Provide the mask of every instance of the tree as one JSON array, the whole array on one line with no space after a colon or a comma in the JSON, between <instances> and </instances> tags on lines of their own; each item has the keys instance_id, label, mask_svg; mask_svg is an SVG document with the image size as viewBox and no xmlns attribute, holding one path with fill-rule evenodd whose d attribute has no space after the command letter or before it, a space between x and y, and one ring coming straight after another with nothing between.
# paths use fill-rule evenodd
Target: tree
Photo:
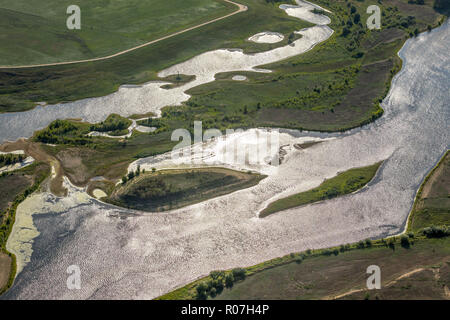
<instances>
[{"instance_id":1,"label":"tree","mask_svg":"<svg viewBox=\"0 0 450 320\"><path fill-rule=\"evenodd\" d=\"M203 282L196 287L197 295L197 299L200 300L205 300L207 298L206 291L207 287L206 286Z\"/></svg>"},{"instance_id":2,"label":"tree","mask_svg":"<svg viewBox=\"0 0 450 320\"><path fill-rule=\"evenodd\" d=\"M405 248L409 248L410 246L409 237L405 235L402 235L400 240L401 246Z\"/></svg>"},{"instance_id":3,"label":"tree","mask_svg":"<svg viewBox=\"0 0 450 320\"><path fill-rule=\"evenodd\" d=\"M235 280L244 280L246 276L246 274L245 269L240 268L236 268L232 270L232 273Z\"/></svg>"},{"instance_id":4,"label":"tree","mask_svg":"<svg viewBox=\"0 0 450 320\"><path fill-rule=\"evenodd\" d=\"M225 285L227 288L231 288L233 286L234 282L234 277L232 273L230 273L226 275L225 280Z\"/></svg>"},{"instance_id":5,"label":"tree","mask_svg":"<svg viewBox=\"0 0 450 320\"><path fill-rule=\"evenodd\" d=\"M346 37L349 33L350 35L350 30L346 27L344 27L342 32L342 36Z\"/></svg>"}]
</instances>

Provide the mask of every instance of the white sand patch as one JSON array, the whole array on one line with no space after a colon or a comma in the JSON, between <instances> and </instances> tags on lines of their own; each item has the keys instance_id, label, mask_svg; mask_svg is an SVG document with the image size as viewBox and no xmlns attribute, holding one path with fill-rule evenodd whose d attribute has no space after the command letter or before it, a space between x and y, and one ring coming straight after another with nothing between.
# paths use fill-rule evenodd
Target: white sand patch
<instances>
[{"instance_id":1,"label":"white sand patch","mask_svg":"<svg viewBox=\"0 0 450 320\"><path fill-rule=\"evenodd\" d=\"M93 189L93 194L96 199L100 199L107 196L107 195L103 190L99 189L95 189L94 191Z\"/></svg>"},{"instance_id":2,"label":"white sand patch","mask_svg":"<svg viewBox=\"0 0 450 320\"><path fill-rule=\"evenodd\" d=\"M276 32L261 32L249 38L248 40L257 43L277 43L283 40L285 36L281 34Z\"/></svg>"},{"instance_id":3,"label":"white sand patch","mask_svg":"<svg viewBox=\"0 0 450 320\"><path fill-rule=\"evenodd\" d=\"M218 73L244 71L258 71L257 66L271 63L295 56L305 52L311 49L317 44L326 40L333 34L333 30L326 26L315 26L296 32L303 37L295 41L290 45L285 46L268 51L254 54L246 54L241 50L220 49L204 53L189 60L164 70L157 74L161 77L165 77L176 74L179 72L183 74L196 75L196 80L178 88L181 90L187 90L198 85L214 81L214 75Z\"/></svg>"},{"instance_id":4,"label":"white sand patch","mask_svg":"<svg viewBox=\"0 0 450 320\"><path fill-rule=\"evenodd\" d=\"M100 137L98 136L105 137L115 139L122 139L129 138L132 136L133 130L137 128L138 127L137 122L136 120L132 120L132 124L127 128L128 132L127 134L118 136L111 135L106 132L103 132L93 131L87 134L89 136L93 136Z\"/></svg>"},{"instance_id":5,"label":"white sand patch","mask_svg":"<svg viewBox=\"0 0 450 320\"><path fill-rule=\"evenodd\" d=\"M247 80L247 77L242 75L236 75L232 77L232 80L237 81L243 81Z\"/></svg>"},{"instance_id":6,"label":"white sand patch","mask_svg":"<svg viewBox=\"0 0 450 320\"><path fill-rule=\"evenodd\" d=\"M176 155L182 155L177 158L170 152L160 155L140 159L130 164L128 171L136 171L138 165L147 171L151 171L152 168L161 169L191 168L198 167L224 167L236 170L249 171L257 172L268 175L273 175L277 173L278 168L278 164L288 160L291 153L296 151L294 145L298 143L303 143L306 141L325 141L330 139L324 139L309 137L302 137L296 138L287 133L281 133L276 130L270 129L250 129L245 131L239 131L200 143L197 143L177 151ZM282 155L282 159L277 158Z\"/></svg>"},{"instance_id":7,"label":"white sand patch","mask_svg":"<svg viewBox=\"0 0 450 320\"><path fill-rule=\"evenodd\" d=\"M23 161L9 165L4 166L0 168L0 174L2 173L14 171L28 166L32 164L35 160L33 157L29 156L28 157L23 160ZM17 151L7 152L1 152L0 150L0 154L25 154L23 150L15 150Z\"/></svg>"},{"instance_id":8,"label":"white sand patch","mask_svg":"<svg viewBox=\"0 0 450 320\"><path fill-rule=\"evenodd\" d=\"M136 126L135 130L136 130L143 133L148 133L156 131L158 129L155 127L150 127L139 125L137 126Z\"/></svg>"},{"instance_id":9,"label":"white sand patch","mask_svg":"<svg viewBox=\"0 0 450 320\"><path fill-rule=\"evenodd\" d=\"M326 12L331 12L317 5L310 3L306 1L297 0L297 5L290 5L284 4L280 5L281 10L285 10L288 15L294 17L313 23L319 25L326 25L332 22L330 18L324 15L320 14L316 14L312 12L315 8L316 9L322 10Z\"/></svg>"}]
</instances>

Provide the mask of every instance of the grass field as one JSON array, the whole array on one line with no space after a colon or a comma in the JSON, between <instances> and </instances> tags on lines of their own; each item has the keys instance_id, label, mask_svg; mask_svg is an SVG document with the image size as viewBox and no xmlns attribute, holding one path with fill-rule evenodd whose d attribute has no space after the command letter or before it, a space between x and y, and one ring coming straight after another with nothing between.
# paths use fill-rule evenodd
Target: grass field
<instances>
[{"instance_id":1,"label":"grass field","mask_svg":"<svg viewBox=\"0 0 450 320\"><path fill-rule=\"evenodd\" d=\"M218 285L217 272L213 272L209 275L160 297L157 299L200 299L211 298L227 300L295 299L449 299L450 275L450 240L449 233L439 235L435 238L426 235L423 231L432 226L441 225L449 225L448 180L448 151L438 165L425 180L419 191L415 207L412 211L407 234L380 240L367 240L332 248L317 250L309 250L277 258L240 270L245 276L226 284ZM381 270L381 290L367 290L366 283L368 276L366 270L369 265L378 265ZM427 199L440 199L439 206L440 211L431 211L424 215L421 209L435 209L437 201L428 207ZM221 280L232 276L233 270L221 271ZM205 288L206 292L199 296L199 286Z\"/></svg>"},{"instance_id":2,"label":"grass field","mask_svg":"<svg viewBox=\"0 0 450 320\"><path fill-rule=\"evenodd\" d=\"M0 27L2 31L0 38L2 45L0 49L0 65L25 65L38 64L85 59L109 55L219 17L236 10L236 6L220 0L174 0L170 1L156 0L141 1L137 0L122 1L86 0L77 1L61 0L40 1L36 0L20 0L14 1L0 0ZM68 5L77 4L81 10L81 30L67 30L66 21L69 16L66 12Z\"/></svg>"},{"instance_id":3,"label":"grass field","mask_svg":"<svg viewBox=\"0 0 450 320\"><path fill-rule=\"evenodd\" d=\"M157 43L153 45L107 60L82 64L17 70L11 69L0 71L0 112L22 111L34 107L33 102L45 101L52 103L77 100L88 97L107 95L117 90L120 84L138 84L157 79L156 73L161 70L174 64L184 61L205 51L226 47L241 48L251 51L264 50L269 46L262 46L245 40L250 36L267 29L277 31L286 34L310 25L288 16L275 6L262 0L244 0L239 3L251 6L249 10L239 14L203 27Z\"/></svg>"},{"instance_id":4,"label":"grass field","mask_svg":"<svg viewBox=\"0 0 450 320\"><path fill-rule=\"evenodd\" d=\"M301 193L277 200L269 204L260 214L261 219L271 214L291 208L313 203L319 201L333 198L354 192L360 189L370 182L376 173L382 162L366 167L356 168L340 173L336 176L325 181L318 187Z\"/></svg>"},{"instance_id":5,"label":"grass field","mask_svg":"<svg viewBox=\"0 0 450 320\"><path fill-rule=\"evenodd\" d=\"M184 106L167 108L165 115L184 123L183 127L189 126L191 121L200 119L216 128L270 126L326 131L337 131L359 126L372 121L383 114L378 104L387 92L392 76L400 69L401 63L396 54L408 36L439 23L441 15L433 10L431 0L424 5L408 4L406 0L383 1L383 29L379 31L368 31L361 22L354 24L355 15L359 13L363 22L367 17L365 11L366 5L379 4L376 0L355 1L338 1L318 0L317 3L331 10L332 27L336 32L330 39L305 54L264 67L275 71L269 74L243 72L250 80L243 82L231 81L232 74L218 75L218 80L190 90L192 97ZM109 60L66 66L13 70L0 70L0 112L20 111L32 108L34 102L45 101L52 103L77 100L82 98L105 95L116 90L121 83L137 84L157 79L156 72L206 51L221 48L241 48L248 53L262 51L286 44L258 44L246 41L248 37L264 30L276 31L285 35L285 42L291 32L312 25L286 15L278 6L262 0L241 0L240 3L248 6L249 10L221 21ZM348 29L349 34L344 36L343 29ZM356 12L352 13L350 7L355 6ZM174 116L182 111L183 116Z\"/></svg>"},{"instance_id":6,"label":"grass field","mask_svg":"<svg viewBox=\"0 0 450 320\"><path fill-rule=\"evenodd\" d=\"M105 201L124 207L147 211L163 211L182 207L203 201L256 185L266 177L258 174L247 173L221 168L203 168L199 169L179 170L168 170L158 171L154 173L142 173L118 187Z\"/></svg>"}]
</instances>

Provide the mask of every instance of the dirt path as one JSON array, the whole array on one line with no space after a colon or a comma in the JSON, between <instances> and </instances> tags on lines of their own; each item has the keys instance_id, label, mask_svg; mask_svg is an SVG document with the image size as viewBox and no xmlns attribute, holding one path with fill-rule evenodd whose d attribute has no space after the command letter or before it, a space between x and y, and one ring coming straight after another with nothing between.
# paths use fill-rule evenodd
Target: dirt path
<instances>
[{"instance_id":1,"label":"dirt path","mask_svg":"<svg viewBox=\"0 0 450 320\"><path fill-rule=\"evenodd\" d=\"M248 7L230 0L222 0L235 5L239 8L236 11L226 15L206 22L174 33L151 41L129 49L118 52L114 54L103 57L94 58L82 60L63 62L44 64L31 65L13 66L0 66L0 69L21 69L28 68L43 67L74 64L81 63L92 62L110 59L133 51L156 43L173 37L195 29L197 29L206 25L225 19L229 17L248 10Z\"/></svg>"},{"instance_id":2,"label":"dirt path","mask_svg":"<svg viewBox=\"0 0 450 320\"><path fill-rule=\"evenodd\" d=\"M15 142L8 142L0 146L0 151L7 152L18 150L22 150L28 155L32 157L37 161L47 162L52 168L52 176L50 182L50 189L52 193L58 196L66 196L67 190L63 186L63 178L64 174L60 162L55 158L46 153L40 146L38 143L34 143L29 141L25 139L20 139Z\"/></svg>"},{"instance_id":3,"label":"dirt path","mask_svg":"<svg viewBox=\"0 0 450 320\"><path fill-rule=\"evenodd\" d=\"M400 280L408 277L418 272L425 270L424 268L418 268L401 275L395 279L390 281L383 286L387 287L391 286ZM354 293L365 291L368 289L366 288L362 288L364 289L353 289L344 293L334 296L330 296L325 298L325 300L335 300L350 295Z\"/></svg>"}]
</instances>

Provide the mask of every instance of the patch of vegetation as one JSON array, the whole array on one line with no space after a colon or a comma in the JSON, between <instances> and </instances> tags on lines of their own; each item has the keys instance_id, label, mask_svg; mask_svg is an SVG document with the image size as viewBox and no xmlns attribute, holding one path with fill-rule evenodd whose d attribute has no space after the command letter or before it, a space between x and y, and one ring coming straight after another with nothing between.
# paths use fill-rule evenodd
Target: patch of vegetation
<instances>
[{"instance_id":1,"label":"patch of vegetation","mask_svg":"<svg viewBox=\"0 0 450 320\"><path fill-rule=\"evenodd\" d=\"M74 3L67 0L49 0L44 3L38 0L20 0L14 1L0 0L0 14L2 18L0 25L2 32L2 45L0 49L0 65L27 65L86 59L110 55L136 46L225 15L234 11L238 8L221 0L173 0L169 2L162 0L145 1L131 0L125 2L94 0L79 0L76 4L81 8L81 30L67 30L66 25L66 8Z\"/></svg>"},{"instance_id":2,"label":"patch of vegetation","mask_svg":"<svg viewBox=\"0 0 450 320\"><path fill-rule=\"evenodd\" d=\"M418 232L424 229L425 234L430 237L435 237L440 235L444 235L448 231L447 227L450 226L450 153L448 150L440 161L426 177L417 194L408 222L408 231L414 232Z\"/></svg>"},{"instance_id":3,"label":"patch of vegetation","mask_svg":"<svg viewBox=\"0 0 450 320\"><path fill-rule=\"evenodd\" d=\"M360 189L370 182L376 173L381 163L380 162L373 165L365 167L351 169L339 174L335 177L325 181L318 187L311 190L307 191L284 198L271 203L260 213L260 217L262 218L274 213L291 208L324 200L333 198L354 192Z\"/></svg>"},{"instance_id":4,"label":"patch of vegetation","mask_svg":"<svg viewBox=\"0 0 450 320\"><path fill-rule=\"evenodd\" d=\"M22 162L26 157L24 154L14 154L10 153L8 154L0 154L0 167L1 167L18 163Z\"/></svg>"},{"instance_id":5,"label":"patch of vegetation","mask_svg":"<svg viewBox=\"0 0 450 320\"><path fill-rule=\"evenodd\" d=\"M382 268L384 283L419 266L425 266L445 260L450 252L449 238L433 239L415 238L413 242L410 237L410 247L391 250L402 241L398 237L388 239L372 240L370 246L360 247L359 243L342 245L338 247L316 250L307 250L301 253L294 253L267 261L257 265L242 269L245 273L245 280L234 281L232 286L225 286L219 295L216 289L214 298L210 293L208 283L214 279L212 274L162 296L157 299L164 300L190 300L212 298L223 300L298 299L320 299L336 297L345 292L358 288L365 288L367 277L366 270L369 265L376 264ZM224 270L220 274L229 275L233 270ZM199 295L197 290L204 291L205 295ZM204 286L204 290L196 288L200 285ZM440 297L444 296L443 288ZM419 290L418 295L424 294Z\"/></svg>"},{"instance_id":6,"label":"patch of vegetation","mask_svg":"<svg viewBox=\"0 0 450 320\"><path fill-rule=\"evenodd\" d=\"M157 129L151 133L153 134L157 134L164 131L168 130L169 127L168 122L165 118L149 118L145 120L138 121L137 124L140 125L148 127L153 127Z\"/></svg>"},{"instance_id":7,"label":"patch of vegetation","mask_svg":"<svg viewBox=\"0 0 450 320\"><path fill-rule=\"evenodd\" d=\"M124 118L117 114L110 114L106 120L98 124L90 125L90 131L107 132L111 135L116 135L118 136L129 133L127 129L131 126L132 122L131 120Z\"/></svg>"},{"instance_id":8,"label":"patch of vegetation","mask_svg":"<svg viewBox=\"0 0 450 320\"><path fill-rule=\"evenodd\" d=\"M122 185L118 186L106 201L119 206L146 211L162 211L181 207L192 204L197 203L258 184L265 176L249 173L240 172L222 168L209 168L178 170L169 170L146 172L141 172L139 167L135 172L129 172L128 175L122 178Z\"/></svg>"},{"instance_id":9,"label":"patch of vegetation","mask_svg":"<svg viewBox=\"0 0 450 320\"><path fill-rule=\"evenodd\" d=\"M74 121L66 120L55 120L47 127L41 130L36 132L33 138L34 141L40 142L48 144L70 144L83 146L88 144L91 142L90 137L86 136L89 131L89 125L87 124Z\"/></svg>"}]
</instances>

